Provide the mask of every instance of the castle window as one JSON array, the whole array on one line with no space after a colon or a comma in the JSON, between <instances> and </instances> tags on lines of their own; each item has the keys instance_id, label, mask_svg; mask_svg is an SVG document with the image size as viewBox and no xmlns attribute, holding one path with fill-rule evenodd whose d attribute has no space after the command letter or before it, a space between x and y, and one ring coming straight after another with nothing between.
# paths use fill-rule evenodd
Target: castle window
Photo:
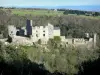
<instances>
[{"instance_id":1,"label":"castle window","mask_svg":"<svg viewBox=\"0 0 100 75\"><path fill-rule=\"evenodd\" d=\"M13 31L10 32L13 33Z\"/></svg>"},{"instance_id":2,"label":"castle window","mask_svg":"<svg viewBox=\"0 0 100 75\"><path fill-rule=\"evenodd\" d=\"M65 43L68 44L68 42Z\"/></svg>"},{"instance_id":3,"label":"castle window","mask_svg":"<svg viewBox=\"0 0 100 75\"><path fill-rule=\"evenodd\" d=\"M45 36L45 34L42 35Z\"/></svg>"},{"instance_id":4,"label":"castle window","mask_svg":"<svg viewBox=\"0 0 100 75\"><path fill-rule=\"evenodd\" d=\"M42 31L45 32L45 30Z\"/></svg>"},{"instance_id":5,"label":"castle window","mask_svg":"<svg viewBox=\"0 0 100 75\"><path fill-rule=\"evenodd\" d=\"M36 34L36 37L38 37L38 34Z\"/></svg>"}]
</instances>

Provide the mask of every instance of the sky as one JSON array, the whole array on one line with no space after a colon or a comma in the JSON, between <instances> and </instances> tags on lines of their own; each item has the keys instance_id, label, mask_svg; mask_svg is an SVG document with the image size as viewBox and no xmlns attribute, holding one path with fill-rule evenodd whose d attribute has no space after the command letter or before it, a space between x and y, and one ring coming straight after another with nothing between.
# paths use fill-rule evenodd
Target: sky
<instances>
[{"instance_id":1,"label":"sky","mask_svg":"<svg viewBox=\"0 0 100 75\"><path fill-rule=\"evenodd\" d=\"M100 5L100 0L0 0L0 6L74 6L87 5Z\"/></svg>"}]
</instances>

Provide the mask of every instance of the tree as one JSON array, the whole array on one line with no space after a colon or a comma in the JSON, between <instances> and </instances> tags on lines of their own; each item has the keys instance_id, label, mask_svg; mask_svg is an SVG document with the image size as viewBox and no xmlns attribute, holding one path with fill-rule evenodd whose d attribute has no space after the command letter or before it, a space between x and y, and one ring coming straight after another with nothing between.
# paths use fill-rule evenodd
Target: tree
<instances>
[{"instance_id":1,"label":"tree","mask_svg":"<svg viewBox=\"0 0 100 75\"><path fill-rule=\"evenodd\" d=\"M11 43L12 41L12 36L11 38L8 34L8 37L7 42Z\"/></svg>"},{"instance_id":2,"label":"tree","mask_svg":"<svg viewBox=\"0 0 100 75\"><path fill-rule=\"evenodd\" d=\"M91 15L95 16L99 16L100 14L99 12L95 12Z\"/></svg>"}]
</instances>

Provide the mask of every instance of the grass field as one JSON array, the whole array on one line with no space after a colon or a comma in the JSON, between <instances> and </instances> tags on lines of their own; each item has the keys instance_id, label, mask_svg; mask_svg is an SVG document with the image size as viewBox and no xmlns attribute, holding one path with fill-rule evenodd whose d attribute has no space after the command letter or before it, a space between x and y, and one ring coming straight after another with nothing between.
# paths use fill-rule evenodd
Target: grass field
<instances>
[{"instance_id":1,"label":"grass field","mask_svg":"<svg viewBox=\"0 0 100 75\"><path fill-rule=\"evenodd\" d=\"M59 11L47 10L27 10L21 9L23 10L19 9L12 9L12 14L17 14L21 16L23 16L27 14L34 15L44 15L51 16L54 15L52 16L57 15L63 15L63 11Z\"/></svg>"},{"instance_id":2,"label":"grass field","mask_svg":"<svg viewBox=\"0 0 100 75\"><path fill-rule=\"evenodd\" d=\"M31 15L34 16L40 16L44 15L49 16L61 16L65 15L63 16L73 15L79 17L87 18L94 19L100 19L100 16L95 16L97 17L90 16L80 15L72 14L64 15L63 12L65 11L61 11L47 10L36 10L32 9L34 10L30 9L32 10L22 9L11 9L12 13L13 14L21 16ZM6 9L5 9L3 10L8 10Z\"/></svg>"}]
</instances>

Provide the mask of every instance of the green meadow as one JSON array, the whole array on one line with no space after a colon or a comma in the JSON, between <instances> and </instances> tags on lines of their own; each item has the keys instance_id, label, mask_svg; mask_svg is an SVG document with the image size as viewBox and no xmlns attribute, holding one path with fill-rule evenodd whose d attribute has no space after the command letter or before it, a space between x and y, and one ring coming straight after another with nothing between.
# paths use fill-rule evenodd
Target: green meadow
<instances>
[{"instance_id":1,"label":"green meadow","mask_svg":"<svg viewBox=\"0 0 100 75\"><path fill-rule=\"evenodd\" d=\"M49 10L32 10L20 9L12 9L12 14L18 14L16 15L24 16L28 14L31 15L44 15L51 16L54 15L52 16L57 15L63 15L63 11L59 11Z\"/></svg>"}]
</instances>

